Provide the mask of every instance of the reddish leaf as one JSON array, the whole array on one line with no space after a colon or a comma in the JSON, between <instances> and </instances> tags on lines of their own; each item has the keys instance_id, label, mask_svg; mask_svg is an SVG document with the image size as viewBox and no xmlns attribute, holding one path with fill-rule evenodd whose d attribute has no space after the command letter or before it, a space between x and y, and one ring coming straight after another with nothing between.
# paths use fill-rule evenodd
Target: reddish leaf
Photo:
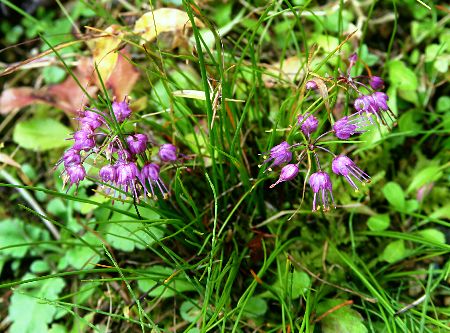
<instances>
[{"instance_id":1,"label":"reddish leaf","mask_svg":"<svg viewBox=\"0 0 450 333\"><path fill-rule=\"evenodd\" d=\"M119 100L121 100L132 91L132 89L139 77L139 73L133 65L125 58L129 58L129 55L125 52L120 52L116 65L112 74L107 82L107 87L112 89L113 95Z\"/></svg>"},{"instance_id":2,"label":"reddish leaf","mask_svg":"<svg viewBox=\"0 0 450 333\"><path fill-rule=\"evenodd\" d=\"M48 95L48 103L68 113L74 113L82 108L89 100L72 76L68 76L64 82L49 87L47 91ZM94 96L97 90L93 80L94 69L89 58L81 58L78 62L77 68L73 70L73 73L77 78L81 86L88 92L90 96Z\"/></svg>"},{"instance_id":3,"label":"reddish leaf","mask_svg":"<svg viewBox=\"0 0 450 333\"><path fill-rule=\"evenodd\" d=\"M0 96L0 114L6 114L16 109L19 109L29 105L35 102L34 89L29 87L22 87L18 88L13 88L4 90Z\"/></svg>"}]
</instances>

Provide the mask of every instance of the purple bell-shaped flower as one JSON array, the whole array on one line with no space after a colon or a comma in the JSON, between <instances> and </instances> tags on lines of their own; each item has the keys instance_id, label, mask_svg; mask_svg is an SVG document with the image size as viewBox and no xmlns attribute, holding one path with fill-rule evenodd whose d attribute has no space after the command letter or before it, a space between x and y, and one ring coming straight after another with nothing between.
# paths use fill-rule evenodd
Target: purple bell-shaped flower
<instances>
[{"instance_id":1,"label":"purple bell-shaped flower","mask_svg":"<svg viewBox=\"0 0 450 333\"><path fill-rule=\"evenodd\" d=\"M73 137L75 141L73 147L74 150L79 151L88 151L95 147L94 133L91 128L86 126L74 133Z\"/></svg>"},{"instance_id":2,"label":"purple bell-shaped flower","mask_svg":"<svg viewBox=\"0 0 450 333\"><path fill-rule=\"evenodd\" d=\"M332 184L329 175L325 172L319 171L311 175L309 179L309 183L314 192L313 203L313 211L316 211L320 209L320 205L317 204L317 199L322 202L323 210L326 211L330 209L330 201L328 197L329 196L331 197L331 201L334 207L334 199L332 193Z\"/></svg>"},{"instance_id":3,"label":"purple bell-shaped flower","mask_svg":"<svg viewBox=\"0 0 450 333\"><path fill-rule=\"evenodd\" d=\"M359 190L357 186L353 180L350 176L352 176L364 185L364 182L370 182L370 177L366 173L356 166L356 164L348 157L344 155L341 155L334 158L332 162L332 170L335 174L344 176L348 183L357 191Z\"/></svg>"},{"instance_id":4,"label":"purple bell-shaped flower","mask_svg":"<svg viewBox=\"0 0 450 333\"><path fill-rule=\"evenodd\" d=\"M377 90L382 89L384 85L384 80L377 76L371 76L369 79L369 83L372 89Z\"/></svg>"},{"instance_id":5,"label":"purple bell-shaped flower","mask_svg":"<svg viewBox=\"0 0 450 333\"><path fill-rule=\"evenodd\" d=\"M139 175L139 179L144 189L144 196L150 196L147 188L147 184L149 185L152 196L156 199L157 197L155 194L153 186L156 184L164 198L168 198L169 192L163 181L161 179L159 174L160 172L160 168L157 164L153 163L149 163L144 165Z\"/></svg>"},{"instance_id":6,"label":"purple bell-shaped flower","mask_svg":"<svg viewBox=\"0 0 450 333\"><path fill-rule=\"evenodd\" d=\"M337 121L332 125L334 134L335 133L336 137L342 140L347 140L351 135L358 134L366 132L368 130L366 129L370 124L367 118L360 116L359 113L344 117Z\"/></svg>"},{"instance_id":7,"label":"purple bell-shaped flower","mask_svg":"<svg viewBox=\"0 0 450 333\"><path fill-rule=\"evenodd\" d=\"M116 102L115 100L112 104L112 109L115 117L118 123L121 123L131 115L132 111L130 107L129 108L129 103L125 100L121 102Z\"/></svg>"},{"instance_id":8,"label":"purple bell-shaped flower","mask_svg":"<svg viewBox=\"0 0 450 333\"><path fill-rule=\"evenodd\" d=\"M129 151L133 154L138 154L142 153L146 150L147 146L148 139L146 135L144 134L133 134L135 135L130 135L126 137L126 140L128 144Z\"/></svg>"},{"instance_id":9,"label":"purple bell-shaped flower","mask_svg":"<svg viewBox=\"0 0 450 333\"><path fill-rule=\"evenodd\" d=\"M159 158L164 162L175 162L177 159L177 148L175 145L171 144L164 144L160 146L158 154Z\"/></svg>"},{"instance_id":10,"label":"purple bell-shaped flower","mask_svg":"<svg viewBox=\"0 0 450 333\"><path fill-rule=\"evenodd\" d=\"M264 164L271 162L272 162L270 166L269 165L269 170L273 167L282 164L290 162L292 158L292 153L290 150L290 145L285 141L275 146L270 150L269 155L269 157L262 155L265 159L263 163Z\"/></svg>"},{"instance_id":11,"label":"purple bell-shaped flower","mask_svg":"<svg viewBox=\"0 0 450 333\"><path fill-rule=\"evenodd\" d=\"M301 130L303 134L309 137L310 135L311 134L317 130L319 123L318 119L314 116L308 113L307 114L298 116L298 120L297 123L301 126Z\"/></svg>"}]
</instances>

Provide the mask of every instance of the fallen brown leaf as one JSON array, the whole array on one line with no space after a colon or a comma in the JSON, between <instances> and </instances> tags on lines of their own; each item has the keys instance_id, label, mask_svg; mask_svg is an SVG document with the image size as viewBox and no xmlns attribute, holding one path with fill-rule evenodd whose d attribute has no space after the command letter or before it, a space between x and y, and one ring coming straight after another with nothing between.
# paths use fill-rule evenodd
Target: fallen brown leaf
<instances>
[{"instance_id":1,"label":"fallen brown leaf","mask_svg":"<svg viewBox=\"0 0 450 333\"><path fill-rule=\"evenodd\" d=\"M125 96L130 94L139 77L139 71L125 58L129 58L129 55L125 51L121 51L118 55L117 62L113 72L110 77L106 84L108 88L112 90L113 94L118 100L122 100Z\"/></svg>"},{"instance_id":2,"label":"fallen brown leaf","mask_svg":"<svg viewBox=\"0 0 450 333\"><path fill-rule=\"evenodd\" d=\"M103 81L105 82L109 79L112 74L113 70L116 66L118 58L118 54L117 49L121 41L121 34L120 26L116 25L113 25L104 30L104 32L107 36L102 38L94 39L86 43L90 48L92 52L93 61L97 66L98 71Z\"/></svg>"}]
</instances>

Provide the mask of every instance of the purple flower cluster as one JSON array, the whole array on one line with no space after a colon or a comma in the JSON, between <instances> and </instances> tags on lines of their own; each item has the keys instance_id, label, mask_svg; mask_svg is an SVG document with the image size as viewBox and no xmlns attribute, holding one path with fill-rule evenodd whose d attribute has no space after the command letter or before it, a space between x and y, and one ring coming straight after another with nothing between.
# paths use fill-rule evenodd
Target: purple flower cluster
<instances>
[{"instance_id":1,"label":"purple flower cluster","mask_svg":"<svg viewBox=\"0 0 450 333\"><path fill-rule=\"evenodd\" d=\"M292 128L304 134L304 142L289 144L286 140L275 146L265 155L263 164L271 163L268 169L271 172L273 167L280 166L281 170L278 180L269 187L273 188L280 183L293 180L300 172L302 165L309 178L309 184L313 192L313 211L317 211L322 207L325 212L335 205L332 192L333 186L329 173L325 172L320 163L322 152L332 156L331 169L335 175L342 176L355 191L359 190L357 183L364 185L370 182L370 177L356 165L354 161L344 154L337 155L328 149L323 139L332 135L341 140L348 140L351 136L360 134L369 130L374 123L373 116L383 125L387 125L386 116L394 118L387 104L388 96L384 93L376 90L383 88L384 82L380 77L374 76L367 77L363 76L352 77L349 72L358 60L355 53L349 57L349 63L346 75L341 74L337 79L340 85L344 84L348 87L347 91L353 91L357 95L354 102L355 112L336 121L331 125L329 130L317 135L316 133L319 127L319 121L315 115L309 112L298 116L296 126ZM317 90L317 83L311 80L306 82L306 90ZM312 169L316 170L310 174ZM321 128L327 125L323 124Z\"/></svg>"},{"instance_id":2,"label":"purple flower cluster","mask_svg":"<svg viewBox=\"0 0 450 333\"><path fill-rule=\"evenodd\" d=\"M94 109L81 112L78 118L80 127L73 135L74 145L64 153L59 163L63 163L64 184L69 183L69 187L75 184L78 188L79 183L86 178L86 171L83 164L88 156L94 155L94 162L101 155L108 163L101 167L98 174L98 178L106 189L106 193L110 192L111 187L115 188L115 195L118 189L125 193L130 193L138 200L140 194L158 199L155 189L161 193L165 199L169 195L169 191L160 176L160 165L151 160L151 147L148 136L142 133L128 134L118 133L116 128L126 121L133 114L127 99L120 102L114 101L111 106L112 112L104 112ZM159 146L158 157L160 163L173 163L180 159L175 145L167 143Z\"/></svg>"}]
</instances>

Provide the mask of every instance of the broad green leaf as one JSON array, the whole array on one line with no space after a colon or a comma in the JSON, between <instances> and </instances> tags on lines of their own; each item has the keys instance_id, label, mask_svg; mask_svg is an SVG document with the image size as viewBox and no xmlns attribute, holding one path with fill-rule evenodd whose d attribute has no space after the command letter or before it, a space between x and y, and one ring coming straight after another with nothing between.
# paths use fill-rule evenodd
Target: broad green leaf
<instances>
[{"instance_id":1,"label":"broad green leaf","mask_svg":"<svg viewBox=\"0 0 450 333\"><path fill-rule=\"evenodd\" d=\"M332 52L337 48L339 44L339 40L335 37L328 35L317 35L312 39L322 48L323 48L326 53L328 53Z\"/></svg>"},{"instance_id":2,"label":"broad green leaf","mask_svg":"<svg viewBox=\"0 0 450 333\"><path fill-rule=\"evenodd\" d=\"M140 278L137 282L138 287L142 292L146 292L150 291L148 296L155 297L161 297L163 298L172 297L178 293L182 293L187 291L191 291L195 290L194 286L188 281L181 277L182 273L176 274L178 275L172 277L166 285L161 284L175 273L172 268L156 265L149 268Z\"/></svg>"},{"instance_id":3,"label":"broad green leaf","mask_svg":"<svg viewBox=\"0 0 450 333\"><path fill-rule=\"evenodd\" d=\"M363 322L363 319L359 312L353 309L349 306L343 306L337 310L330 313L326 316L320 321L323 333L364 333L369 332ZM345 302L345 300L339 299L335 299L331 300L327 300L319 304L317 308L317 316L319 316L333 308Z\"/></svg>"},{"instance_id":4,"label":"broad green leaf","mask_svg":"<svg viewBox=\"0 0 450 333\"><path fill-rule=\"evenodd\" d=\"M191 300L193 301L185 301L181 304L180 311L181 317L185 320L189 322L193 322L198 318L201 313L201 308L195 305L196 300ZM198 301L197 304L199 303Z\"/></svg>"},{"instance_id":5,"label":"broad green leaf","mask_svg":"<svg viewBox=\"0 0 450 333\"><path fill-rule=\"evenodd\" d=\"M393 182L389 182L383 187L382 191L385 197L389 203L397 209L397 210L402 211L405 209L405 195L402 188L397 183Z\"/></svg>"},{"instance_id":6,"label":"broad green leaf","mask_svg":"<svg viewBox=\"0 0 450 333\"><path fill-rule=\"evenodd\" d=\"M47 84L53 84L61 82L66 76L66 71L60 67L56 66L46 66L42 71L42 73Z\"/></svg>"},{"instance_id":7,"label":"broad green leaf","mask_svg":"<svg viewBox=\"0 0 450 333\"><path fill-rule=\"evenodd\" d=\"M445 49L446 48L438 44L430 44L426 46L425 53L425 61L428 62L435 61L437 57L444 53Z\"/></svg>"},{"instance_id":8,"label":"broad green leaf","mask_svg":"<svg viewBox=\"0 0 450 333\"><path fill-rule=\"evenodd\" d=\"M405 65L405 63L399 60L395 60L390 62L388 66L389 70L389 77L392 85L396 85L399 89L406 90L416 90L418 86L418 80L415 73L410 68Z\"/></svg>"},{"instance_id":9,"label":"broad green leaf","mask_svg":"<svg viewBox=\"0 0 450 333\"><path fill-rule=\"evenodd\" d=\"M97 263L100 259L100 256L92 249L86 244L80 241L78 241L80 245L72 246L67 250L64 257L70 265L76 269L80 269L88 267L92 267L92 265ZM101 245L101 241L97 237L91 233L87 233L81 238L86 242L95 248Z\"/></svg>"},{"instance_id":10,"label":"broad green leaf","mask_svg":"<svg viewBox=\"0 0 450 333\"><path fill-rule=\"evenodd\" d=\"M81 203L80 206L80 212L84 215L85 215L91 212L95 209L99 207L98 206L93 204L87 203ZM98 203L104 203L110 200L107 196L99 193L95 193L94 195L89 197L89 199Z\"/></svg>"},{"instance_id":11,"label":"broad green leaf","mask_svg":"<svg viewBox=\"0 0 450 333\"><path fill-rule=\"evenodd\" d=\"M418 84L418 80L415 73L400 60L395 60L390 62L388 67L389 69L389 77L391 82L391 86L396 87L398 94L405 100L418 105L418 97L417 92Z\"/></svg>"},{"instance_id":12,"label":"broad green leaf","mask_svg":"<svg viewBox=\"0 0 450 333\"><path fill-rule=\"evenodd\" d=\"M450 219L450 205L448 202L447 204L435 210L430 216L431 218L435 218L438 219L443 218Z\"/></svg>"},{"instance_id":13,"label":"broad green leaf","mask_svg":"<svg viewBox=\"0 0 450 333\"><path fill-rule=\"evenodd\" d=\"M436 229L435 229L429 228L431 229L427 229L421 230L417 233L426 239L433 242L441 244L445 244L446 242L446 238L444 233Z\"/></svg>"},{"instance_id":14,"label":"broad green leaf","mask_svg":"<svg viewBox=\"0 0 450 333\"><path fill-rule=\"evenodd\" d=\"M287 279L282 278L276 281L273 286L274 290L281 294L287 293L287 292L291 293L290 297L293 299L296 299L302 296L306 290L310 287L311 283L310 277L305 272L296 270L291 274L290 272ZM285 275L285 273L282 273L283 278Z\"/></svg>"},{"instance_id":15,"label":"broad green leaf","mask_svg":"<svg viewBox=\"0 0 450 333\"><path fill-rule=\"evenodd\" d=\"M56 120L51 118L36 118L26 121L20 122L15 126L13 134L13 140L19 145L24 148L41 151L70 146L72 141L66 140L68 137L71 130Z\"/></svg>"},{"instance_id":16,"label":"broad green leaf","mask_svg":"<svg viewBox=\"0 0 450 333\"><path fill-rule=\"evenodd\" d=\"M148 221L144 223L137 221L131 221L129 217L119 213L115 212L112 216L110 223L103 225L102 229L106 234L106 239L111 246L116 249L128 252L132 252L135 248L144 249L152 244L164 236L164 226L152 227ZM155 220L159 219L159 215L150 209L139 208L140 213L143 218L147 220ZM124 208L134 213L134 206L130 205Z\"/></svg>"},{"instance_id":17,"label":"broad green leaf","mask_svg":"<svg viewBox=\"0 0 450 333\"><path fill-rule=\"evenodd\" d=\"M378 214L370 217L367 222L369 229L373 231L379 231L386 230L390 225L390 218L388 214Z\"/></svg>"},{"instance_id":18,"label":"broad green leaf","mask_svg":"<svg viewBox=\"0 0 450 333\"><path fill-rule=\"evenodd\" d=\"M31 265L30 270L31 272L36 273L42 273L47 272L51 269L50 268L47 262L43 260L35 260Z\"/></svg>"},{"instance_id":19,"label":"broad green leaf","mask_svg":"<svg viewBox=\"0 0 450 333\"><path fill-rule=\"evenodd\" d=\"M91 298L94 293L94 292L98 290L97 287L101 286L101 282L85 282L79 286L76 295L74 295L74 303L77 304L84 304L88 302Z\"/></svg>"},{"instance_id":20,"label":"broad green leaf","mask_svg":"<svg viewBox=\"0 0 450 333\"><path fill-rule=\"evenodd\" d=\"M366 44L363 44L361 47L360 56L361 60L363 60L365 64L369 65L367 66L372 66L379 60L379 56L375 55L377 54L370 53L368 48Z\"/></svg>"},{"instance_id":21,"label":"broad green leaf","mask_svg":"<svg viewBox=\"0 0 450 333\"><path fill-rule=\"evenodd\" d=\"M67 333L67 329L63 326L65 325L57 324L53 324L48 332L49 333Z\"/></svg>"},{"instance_id":22,"label":"broad green leaf","mask_svg":"<svg viewBox=\"0 0 450 333\"><path fill-rule=\"evenodd\" d=\"M50 200L47 205L47 212L57 216L64 216L66 213L67 215L67 208L62 199L60 198L54 198Z\"/></svg>"},{"instance_id":23,"label":"broad green leaf","mask_svg":"<svg viewBox=\"0 0 450 333\"><path fill-rule=\"evenodd\" d=\"M268 306L266 300L265 300L261 297L254 296L249 299L245 305L243 312L243 316L250 318L255 318L263 316L267 311L268 310Z\"/></svg>"},{"instance_id":24,"label":"broad green leaf","mask_svg":"<svg viewBox=\"0 0 450 333\"><path fill-rule=\"evenodd\" d=\"M86 333L92 331L88 324L88 323L92 323L94 321L94 317L96 314L96 312L89 312L89 313L82 317L73 316L73 325L71 330L70 333L81 333L79 332Z\"/></svg>"},{"instance_id":25,"label":"broad green leaf","mask_svg":"<svg viewBox=\"0 0 450 333\"><path fill-rule=\"evenodd\" d=\"M438 112L442 112L442 113L450 111L450 97L448 96L442 96L438 98L436 105L436 111Z\"/></svg>"},{"instance_id":26,"label":"broad green leaf","mask_svg":"<svg viewBox=\"0 0 450 333\"><path fill-rule=\"evenodd\" d=\"M415 211L419 208L419 204L418 200L414 199L410 199L405 202L405 212L409 213L413 213Z\"/></svg>"},{"instance_id":27,"label":"broad green leaf","mask_svg":"<svg viewBox=\"0 0 450 333\"><path fill-rule=\"evenodd\" d=\"M388 244L384 250L382 255L382 259L390 263L393 263L398 261L405 257L406 253L405 245L403 240L398 240L392 242Z\"/></svg>"},{"instance_id":28,"label":"broad green leaf","mask_svg":"<svg viewBox=\"0 0 450 333\"><path fill-rule=\"evenodd\" d=\"M412 191L419 189L419 188L428 183L434 182L438 180L438 179L442 177L443 173L442 169L438 166L429 166L420 171L416 174L414 176L406 192L409 193Z\"/></svg>"},{"instance_id":29,"label":"broad green leaf","mask_svg":"<svg viewBox=\"0 0 450 333\"><path fill-rule=\"evenodd\" d=\"M23 244L23 246L4 249L0 250L0 257L7 257L22 258L27 252L30 247L26 244L34 240L38 240L41 236L42 230L38 227L31 224L25 224L22 220L16 219L8 219L0 222L0 248L14 245Z\"/></svg>"},{"instance_id":30,"label":"broad green leaf","mask_svg":"<svg viewBox=\"0 0 450 333\"><path fill-rule=\"evenodd\" d=\"M65 281L61 278L52 278L47 280L35 282L23 285L14 291L9 308L9 317L12 322L9 333L48 333L48 326L52 321L57 309L55 306L43 302L41 299L56 300L59 294L65 286ZM32 278L33 276L29 275L25 278Z\"/></svg>"},{"instance_id":31,"label":"broad green leaf","mask_svg":"<svg viewBox=\"0 0 450 333\"><path fill-rule=\"evenodd\" d=\"M425 54L425 61L428 62L434 62L434 68L438 71L442 73L447 73L449 65L449 62L450 58L448 54L445 54L446 49L445 45L433 44L431 44L426 47Z\"/></svg>"},{"instance_id":32,"label":"broad green leaf","mask_svg":"<svg viewBox=\"0 0 450 333\"><path fill-rule=\"evenodd\" d=\"M410 134L408 134L412 136L416 135L415 132L422 130L422 126L420 122L420 113L414 110L410 110L410 111L403 113L400 117L398 121L398 123L400 131L405 132L414 132Z\"/></svg>"}]
</instances>

